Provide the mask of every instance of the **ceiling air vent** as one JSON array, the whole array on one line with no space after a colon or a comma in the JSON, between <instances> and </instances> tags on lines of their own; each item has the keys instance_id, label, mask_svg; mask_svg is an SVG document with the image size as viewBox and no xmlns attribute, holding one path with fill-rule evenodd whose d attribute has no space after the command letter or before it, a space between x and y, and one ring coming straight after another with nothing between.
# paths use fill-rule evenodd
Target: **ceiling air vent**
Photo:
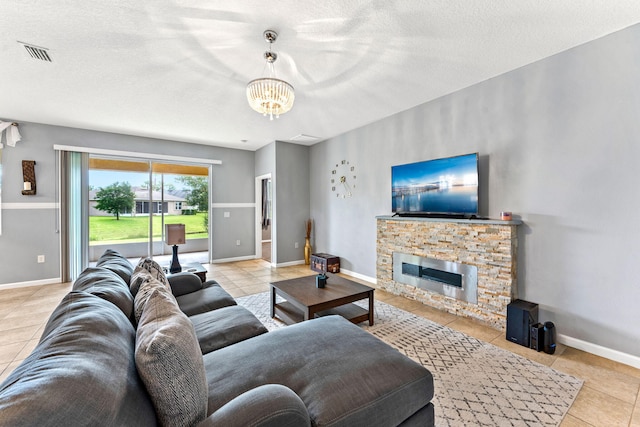
<instances>
[{"instance_id":1,"label":"ceiling air vent","mask_svg":"<svg viewBox=\"0 0 640 427\"><path fill-rule=\"evenodd\" d=\"M302 134L300 134L291 138L290 141L303 142L312 142L316 141L320 139L319 137Z\"/></svg>"},{"instance_id":2,"label":"ceiling air vent","mask_svg":"<svg viewBox=\"0 0 640 427\"><path fill-rule=\"evenodd\" d=\"M18 43L22 44L30 56L31 58L48 62L52 62L51 56L47 53L48 49L18 41Z\"/></svg>"}]
</instances>

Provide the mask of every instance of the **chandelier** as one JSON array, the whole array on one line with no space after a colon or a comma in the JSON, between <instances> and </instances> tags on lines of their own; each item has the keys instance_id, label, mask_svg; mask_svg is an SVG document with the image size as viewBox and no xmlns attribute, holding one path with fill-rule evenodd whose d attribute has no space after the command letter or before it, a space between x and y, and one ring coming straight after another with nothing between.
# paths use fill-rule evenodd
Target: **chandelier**
<instances>
[{"instance_id":1,"label":"chandelier","mask_svg":"<svg viewBox=\"0 0 640 427\"><path fill-rule=\"evenodd\" d=\"M275 78L274 62L277 60L277 54L271 51L271 44L276 41L278 34L272 30L266 30L263 34L265 39L269 44L269 50L264 53L264 57L270 70L270 77L259 78L249 82L246 91L248 101L251 108L265 116L269 115L271 121L274 116L279 119L279 115L288 112L292 108L295 96L293 86L286 81Z\"/></svg>"}]
</instances>

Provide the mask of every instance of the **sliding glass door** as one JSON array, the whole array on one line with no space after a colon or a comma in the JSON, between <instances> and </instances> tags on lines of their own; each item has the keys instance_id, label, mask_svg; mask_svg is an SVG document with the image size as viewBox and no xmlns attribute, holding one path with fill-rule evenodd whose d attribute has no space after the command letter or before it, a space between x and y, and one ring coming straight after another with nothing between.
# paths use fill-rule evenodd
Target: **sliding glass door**
<instances>
[{"instance_id":1,"label":"sliding glass door","mask_svg":"<svg viewBox=\"0 0 640 427\"><path fill-rule=\"evenodd\" d=\"M119 159L90 156L89 161L88 223L89 227L89 261L96 261L106 248L111 248L128 257L148 257L151 225L151 217L148 210L144 214L139 208L144 206L149 207L151 195L148 187L143 184L148 181L151 171L151 166L149 161Z\"/></svg>"},{"instance_id":2,"label":"sliding glass door","mask_svg":"<svg viewBox=\"0 0 640 427\"><path fill-rule=\"evenodd\" d=\"M184 245L180 245L179 249L181 263L190 262L208 263L209 257L209 168L204 166L159 162L153 162L151 166L152 170L152 198L156 204L156 211L163 211L154 215L153 230L153 255L168 261L171 249L166 243L166 224L184 224L186 241Z\"/></svg>"},{"instance_id":3,"label":"sliding glass door","mask_svg":"<svg viewBox=\"0 0 640 427\"><path fill-rule=\"evenodd\" d=\"M88 173L88 187L89 261L94 263L107 247L116 250L134 262L143 257L153 257L161 264L168 263L172 248L166 244L165 224L185 224L186 242L179 247L181 262L208 262L209 235L208 231L209 195L209 167L198 165L90 155Z\"/></svg>"}]
</instances>

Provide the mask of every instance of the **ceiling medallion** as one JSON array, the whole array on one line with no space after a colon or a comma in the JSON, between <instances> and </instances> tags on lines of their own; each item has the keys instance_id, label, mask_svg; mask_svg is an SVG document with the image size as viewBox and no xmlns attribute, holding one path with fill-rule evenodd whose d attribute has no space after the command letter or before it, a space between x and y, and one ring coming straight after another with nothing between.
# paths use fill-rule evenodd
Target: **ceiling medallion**
<instances>
[{"instance_id":1,"label":"ceiling medallion","mask_svg":"<svg viewBox=\"0 0 640 427\"><path fill-rule=\"evenodd\" d=\"M265 39L269 44L269 50L264 53L264 57L270 70L270 76L253 80L248 83L246 91L248 101L251 108L265 116L269 115L271 121L274 116L279 119L279 115L288 112L292 108L295 96L293 86L286 81L275 78L274 62L277 60L277 53L271 51L271 44L276 41L278 34L272 30L266 30L263 34Z\"/></svg>"}]
</instances>

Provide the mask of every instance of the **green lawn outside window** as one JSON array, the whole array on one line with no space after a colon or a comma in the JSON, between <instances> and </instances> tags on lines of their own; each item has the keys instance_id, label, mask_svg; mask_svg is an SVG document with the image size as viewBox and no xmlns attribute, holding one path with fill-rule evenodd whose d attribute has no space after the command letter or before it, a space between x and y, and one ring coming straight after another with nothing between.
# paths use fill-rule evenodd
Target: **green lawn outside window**
<instances>
[{"instance_id":1,"label":"green lawn outside window","mask_svg":"<svg viewBox=\"0 0 640 427\"><path fill-rule=\"evenodd\" d=\"M139 242L148 240L149 226L149 216L120 216L119 221L113 216L89 216L89 229L90 243L94 244ZM186 235L187 239L205 238L209 236L204 222L205 214L201 213L195 215L164 215L164 224L176 224L180 223L185 224ZM162 225L161 216L153 215L153 240L156 241L162 238Z\"/></svg>"}]
</instances>

